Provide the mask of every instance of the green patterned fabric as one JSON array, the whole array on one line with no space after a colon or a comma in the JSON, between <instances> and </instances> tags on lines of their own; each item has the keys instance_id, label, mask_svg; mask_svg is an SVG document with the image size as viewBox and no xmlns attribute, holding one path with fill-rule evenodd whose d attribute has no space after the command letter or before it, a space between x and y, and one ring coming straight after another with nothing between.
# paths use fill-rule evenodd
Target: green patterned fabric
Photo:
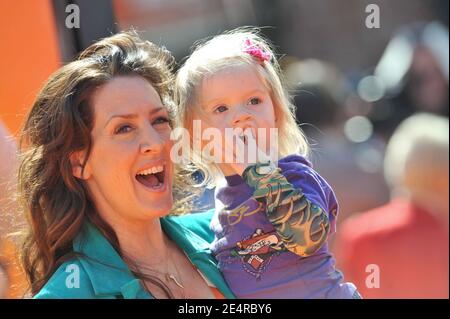
<instances>
[{"instance_id":1,"label":"green patterned fabric","mask_svg":"<svg viewBox=\"0 0 450 319\"><path fill-rule=\"evenodd\" d=\"M327 213L320 207L314 204L304 195L300 189L296 189L281 173L281 169L268 162L249 166L243 173L243 177L247 184L254 188L254 198L259 201L265 203L267 216L270 221L283 241L287 249L296 254L302 256L308 256L316 252L326 242L330 229L330 225Z\"/></svg>"}]
</instances>

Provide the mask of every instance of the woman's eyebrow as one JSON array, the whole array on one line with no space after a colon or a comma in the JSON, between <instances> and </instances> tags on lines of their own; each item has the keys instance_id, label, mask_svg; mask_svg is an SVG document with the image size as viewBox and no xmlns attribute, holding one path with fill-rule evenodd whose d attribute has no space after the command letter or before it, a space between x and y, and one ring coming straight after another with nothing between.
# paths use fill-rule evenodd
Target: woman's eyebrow
<instances>
[{"instance_id":1,"label":"woman's eyebrow","mask_svg":"<svg viewBox=\"0 0 450 319\"><path fill-rule=\"evenodd\" d=\"M116 114L111 116L108 120L105 125L106 127L109 123L109 122L115 118L134 119L138 118L138 114L132 113L128 114ZM159 107L157 108L153 108L149 113L150 116L161 111L165 109L165 107Z\"/></svg>"}]
</instances>

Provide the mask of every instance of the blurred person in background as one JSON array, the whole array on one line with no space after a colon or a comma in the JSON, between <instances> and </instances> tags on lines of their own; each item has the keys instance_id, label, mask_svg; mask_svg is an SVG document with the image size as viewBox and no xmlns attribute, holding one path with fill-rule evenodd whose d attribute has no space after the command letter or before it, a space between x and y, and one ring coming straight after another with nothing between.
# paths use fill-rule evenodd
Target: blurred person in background
<instances>
[{"instance_id":1,"label":"blurred person in background","mask_svg":"<svg viewBox=\"0 0 450 319\"><path fill-rule=\"evenodd\" d=\"M3 123L0 120L0 153L1 157L0 166L0 239L4 239L7 231L9 232L12 225L11 219L13 218L14 202L12 190L14 189L13 182L14 173L16 166L17 146L15 140L9 133Z\"/></svg>"},{"instance_id":2,"label":"blurred person in background","mask_svg":"<svg viewBox=\"0 0 450 319\"><path fill-rule=\"evenodd\" d=\"M15 141L0 120L0 153L1 157L0 164L0 298L14 298L21 297L25 290L26 283L22 272L19 266L17 244L16 238L10 235L19 228L23 219L18 212L15 200L15 190L16 185L13 181L15 176L17 159L17 146Z\"/></svg>"},{"instance_id":3,"label":"blurred person in background","mask_svg":"<svg viewBox=\"0 0 450 319\"><path fill-rule=\"evenodd\" d=\"M371 100L374 104L370 117L378 131L388 140L393 131L402 120L416 112L427 112L448 117L449 113L449 36L447 27L438 22L422 23L418 22L402 27L392 38L375 68L372 85L362 88L362 95Z\"/></svg>"},{"instance_id":4,"label":"blurred person in background","mask_svg":"<svg viewBox=\"0 0 450 319\"><path fill-rule=\"evenodd\" d=\"M388 204L350 218L341 225L342 232L336 237L336 254L338 263L348 279L355 283L366 298L449 298L449 194L449 123L446 117L423 113L411 116L398 127L388 144L384 165L386 179L391 189L392 199ZM371 280L378 276L378 284L374 286Z\"/></svg>"},{"instance_id":5,"label":"blurred person in background","mask_svg":"<svg viewBox=\"0 0 450 319\"><path fill-rule=\"evenodd\" d=\"M5 298L6 294L7 294L9 282L8 277L6 270L6 268L2 259L0 259L0 299Z\"/></svg>"},{"instance_id":6,"label":"blurred person in background","mask_svg":"<svg viewBox=\"0 0 450 319\"><path fill-rule=\"evenodd\" d=\"M384 145L377 136L366 136L366 140L358 142L351 141L352 136L346 135L346 124L355 115L364 115L365 104L356 97L347 81L339 70L331 63L315 59L307 59L290 63L285 70L286 77L290 84L295 90L296 117L307 136L312 146L312 159L317 171L325 177L333 186L339 201L341 215L338 223L343 222L352 212L370 209L385 203L389 198L389 192L383 177L381 163L384 150ZM357 110L350 113L348 103L351 107ZM372 183L365 183L368 179Z\"/></svg>"}]
</instances>

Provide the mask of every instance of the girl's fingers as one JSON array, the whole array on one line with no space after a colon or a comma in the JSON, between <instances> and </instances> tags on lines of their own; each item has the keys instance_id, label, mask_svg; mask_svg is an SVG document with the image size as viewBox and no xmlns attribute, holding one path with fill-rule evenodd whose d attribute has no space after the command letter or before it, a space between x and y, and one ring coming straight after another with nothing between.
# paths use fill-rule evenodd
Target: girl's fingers
<instances>
[{"instance_id":1,"label":"girl's fingers","mask_svg":"<svg viewBox=\"0 0 450 319\"><path fill-rule=\"evenodd\" d=\"M253 165L259 162L272 162L270 156L263 150L258 147L257 140L256 129L252 128L247 128L245 131L239 128L232 131L232 133L225 134L224 141L224 163L230 165L236 173L241 174L248 166Z\"/></svg>"},{"instance_id":2,"label":"girl's fingers","mask_svg":"<svg viewBox=\"0 0 450 319\"><path fill-rule=\"evenodd\" d=\"M255 153L251 155L255 158L255 162L265 162L270 161L270 157L265 152L265 151L258 147L258 145L256 139L255 129L251 128L253 129L249 130L251 133L248 138L248 144L251 149L249 147L249 152L253 152Z\"/></svg>"}]
</instances>

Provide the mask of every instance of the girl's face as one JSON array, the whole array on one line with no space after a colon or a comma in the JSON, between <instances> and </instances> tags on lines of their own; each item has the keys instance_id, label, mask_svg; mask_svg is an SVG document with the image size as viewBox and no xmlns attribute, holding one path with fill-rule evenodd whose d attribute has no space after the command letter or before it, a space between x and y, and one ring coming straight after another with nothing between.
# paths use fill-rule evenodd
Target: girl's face
<instances>
[{"instance_id":1,"label":"girl's face","mask_svg":"<svg viewBox=\"0 0 450 319\"><path fill-rule=\"evenodd\" d=\"M255 66L247 65L239 65L226 68L208 77L203 81L200 94L200 103L202 110L193 118L201 121L202 132L208 128L216 128L220 130L223 137L226 128L241 128L242 130L251 129L257 142L264 138L266 139L266 149L262 150L268 153L270 146L270 128L276 128L276 120L274 106L269 92L261 76L257 71ZM261 128L265 129L265 136L259 136L258 129ZM223 142L222 145L228 145Z\"/></svg>"},{"instance_id":2,"label":"girl's face","mask_svg":"<svg viewBox=\"0 0 450 319\"><path fill-rule=\"evenodd\" d=\"M173 166L170 160L170 150L171 146L170 135L171 131L168 114L158 94L151 84L143 78L138 76L120 76L114 78L106 84L98 88L94 93L91 100L94 113L94 125L91 133L92 141L92 149L82 175L80 168L75 166L74 175L85 180L98 211L107 221L118 220L145 219L167 215L172 206L172 186ZM75 161L80 163L80 153Z\"/></svg>"}]
</instances>

